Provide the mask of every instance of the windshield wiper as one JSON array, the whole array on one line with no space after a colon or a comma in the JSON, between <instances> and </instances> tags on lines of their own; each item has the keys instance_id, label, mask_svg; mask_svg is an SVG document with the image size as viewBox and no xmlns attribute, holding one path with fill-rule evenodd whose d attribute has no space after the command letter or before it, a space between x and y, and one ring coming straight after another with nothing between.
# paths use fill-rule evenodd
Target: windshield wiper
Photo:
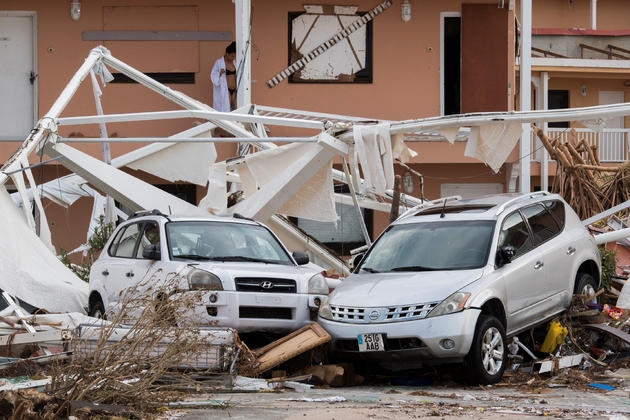
<instances>
[{"instance_id":1,"label":"windshield wiper","mask_svg":"<svg viewBox=\"0 0 630 420\"><path fill-rule=\"evenodd\" d=\"M212 260L217 261L236 261L253 262L257 262L269 264L280 264L279 262L266 260L262 259L244 256L218 256L213 258L212 259Z\"/></svg>"},{"instance_id":2,"label":"windshield wiper","mask_svg":"<svg viewBox=\"0 0 630 420\"><path fill-rule=\"evenodd\" d=\"M195 254L182 254L178 255L175 255L174 258L180 258L196 260L214 260L214 258Z\"/></svg>"},{"instance_id":3,"label":"windshield wiper","mask_svg":"<svg viewBox=\"0 0 630 420\"><path fill-rule=\"evenodd\" d=\"M433 271L438 270L435 268L423 266L402 266L404 267L399 267L393 268L389 271Z\"/></svg>"},{"instance_id":4,"label":"windshield wiper","mask_svg":"<svg viewBox=\"0 0 630 420\"><path fill-rule=\"evenodd\" d=\"M366 272L373 273L379 273L379 271L369 267L362 267L361 270L368 271Z\"/></svg>"}]
</instances>

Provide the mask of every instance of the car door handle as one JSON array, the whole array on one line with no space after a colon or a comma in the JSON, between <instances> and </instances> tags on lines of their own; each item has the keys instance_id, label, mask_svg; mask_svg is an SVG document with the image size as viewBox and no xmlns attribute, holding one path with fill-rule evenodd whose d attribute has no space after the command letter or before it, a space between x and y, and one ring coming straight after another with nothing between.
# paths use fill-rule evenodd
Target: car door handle
<instances>
[{"instance_id":1,"label":"car door handle","mask_svg":"<svg viewBox=\"0 0 630 420\"><path fill-rule=\"evenodd\" d=\"M102 273L103 276L108 276L109 274L109 272L106 268Z\"/></svg>"},{"instance_id":2,"label":"car door handle","mask_svg":"<svg viewBox=\"0 0 630 420\"><path fill-rule=\"evenodd\" d=\"M539 269L543 267L544 266L544 262L538 261L537 261L534 267L535 269Z\"/></svg>"},{"instance_id":3,"label":"car door handle","mask_svg":"<svg viewBox=\"0 0 630 420\"><path fill-rule=\"evenodd\" d=\"M126 276L129 277L133 277L134 275L133 271L130 271L126 273Z\"/></svg>"},{"instance_id":4,"label":"car door handle","mask_svg":"<svg viewBox=\"0 0 630 420\"><path fill-rule=\"evenodd\" d=\"M567 254L569 255L573 255L576 251L576 248L572 246L570 246L567 250Z\"/></svg>"}]
</instances>

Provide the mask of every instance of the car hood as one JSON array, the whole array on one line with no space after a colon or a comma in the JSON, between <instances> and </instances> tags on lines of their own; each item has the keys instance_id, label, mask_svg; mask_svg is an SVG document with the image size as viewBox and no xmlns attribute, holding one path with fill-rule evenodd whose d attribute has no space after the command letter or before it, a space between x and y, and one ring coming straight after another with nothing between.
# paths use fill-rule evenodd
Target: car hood
<instances>
[{"instance_id":1,"label":"car hood","mask_svg":"<svg viewBox=\"0 0 630 420\"><path fill-rule=\"evenodd\" d=\"M442 271L403 273L353 274L341 283L330 296L330 304L343 306L358 307L380 307L433 302L439 302L482 276L483 268L471 270Z\"/></svg>"}]
</instances>

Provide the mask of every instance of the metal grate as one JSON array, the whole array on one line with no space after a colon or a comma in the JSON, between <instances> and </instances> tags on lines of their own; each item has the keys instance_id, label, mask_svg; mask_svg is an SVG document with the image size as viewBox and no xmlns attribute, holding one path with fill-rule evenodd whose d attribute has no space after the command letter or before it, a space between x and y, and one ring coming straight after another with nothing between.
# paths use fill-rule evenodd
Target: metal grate
<instances>
[{"instance_id":1,"label":"metal grate","mask_svg":"<svg viewBox=\"0 0 630 420\"><path fill-rule=\"evenodd\" d=\"M361 308L347 307L332 305L330 306L332 315L334 321L352 323L377 323L405 321L420 319L425 318L428 314L439 302L428 303L382 308ZM369 315L378 312L378 318L369 319Z\"/></svg>"},{"instance_id":2,"label":"metal grate","mask_svg":"<svg viewBox=\"0 0 630 420\"><path fill-rule=\"evenodd\" d=\"M297 293L296 281L291 279L265 278L243 278L235 278L236 287L236 291L271 293Z\"/></svg>"}]
</instances>

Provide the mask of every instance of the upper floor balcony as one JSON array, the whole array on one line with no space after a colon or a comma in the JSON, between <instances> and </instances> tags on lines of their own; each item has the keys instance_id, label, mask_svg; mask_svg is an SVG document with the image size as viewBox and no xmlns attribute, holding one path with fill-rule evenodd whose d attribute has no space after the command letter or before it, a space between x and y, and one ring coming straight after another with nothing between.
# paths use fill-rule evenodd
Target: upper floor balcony
<instances>
[{"instance_id":1,"label":"upper floor balcony","mask_svg":"<svg viewBox=\"0 0 630 420\"><path fill-rule=\"evenodd\" d=\"M630 30L603 30L581 29L554 29L538 28L532 30L532 67L569 67L576 71L592 71L599 69L626 71L630 68Z\"/></svg>"}]
</instances>

